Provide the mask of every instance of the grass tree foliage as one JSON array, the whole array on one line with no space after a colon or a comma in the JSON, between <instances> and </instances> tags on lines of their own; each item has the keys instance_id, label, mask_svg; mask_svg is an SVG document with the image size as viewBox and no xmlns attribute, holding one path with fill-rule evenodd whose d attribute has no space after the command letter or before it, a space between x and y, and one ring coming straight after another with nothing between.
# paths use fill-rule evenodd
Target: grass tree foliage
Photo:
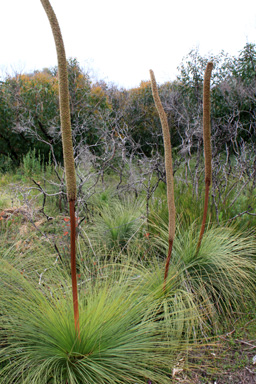
<instances>
[{"instance_id":1,"label":"grass tree foliage","mask_svg":"<svg viewBox=\"0 0 256 384\"><path fill-rule=\"evenodd\" d=\"M172 258L172 267L179 271L179 276L183 276L183 280L181 280L181 287L192 294L193 299L197 304L205 306L205 316L209 319L212 324L224 318L229 318L235 310L244 310L249 302L255 302L255 291L256 287L255 278L256 247L255 234L251 231L238 231L233 227L219 227L213 226L208 228L204 235L200 248L198 250L198 242L199 228L195 222L187 228L180 224L177 227L177 232L174 244ZM160 217L156 215L151 222L151 229L154 234L153 245L160 254L165 254L168 248L168 227L166 222Z\"/></svg>"},{"instance_id":2,"label":"grass tree foliage","mask_svg":"<svg viewBox=\"0 0 256 384\"><path fill-rule=\"evenodd\" d=\"M196 319L190 295L178 287L175 274L166 282L170 292L163 301L162 280L157 279L160 270L126 265L106 266L104 276L95 280L90 280L80 292L80 333L78 337L73 320L72 296L67 275L64 279L53 279L50 287L38 289L31 281L22 275L6 261L2 260L0 276L1 298L1 322L0 337L2 345L0 352L0 379L7 384L20 383L62 383L143 383L148 379L156 383L168 383L171 368L177 355L183 349L182 335L191 331L190 323ZM52 277L58 275L58 267L52 273Z\"/></svg>"}]
</instances>

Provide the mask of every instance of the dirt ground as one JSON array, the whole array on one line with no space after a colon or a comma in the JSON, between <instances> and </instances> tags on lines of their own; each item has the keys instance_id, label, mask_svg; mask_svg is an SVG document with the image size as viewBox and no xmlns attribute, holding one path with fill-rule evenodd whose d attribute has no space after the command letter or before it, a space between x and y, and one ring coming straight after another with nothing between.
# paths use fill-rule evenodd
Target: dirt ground
<instances>
[{"instance_id":1,"label":"dirt ground","mask_svg":"<svg viewBox=\"0 0 256 384\"><path fill-rule=\"evenodd\" d=\"M173 384L256 384L256 340L245 340L233 339L231 340L221 340L218 347L213 349L203 349L200 353L200 357L198 355L195 360L195 368L178 372L172 379ZM200 358L200 363L196 360ZM192 358L190 362L194 362Z\"/></svg>"}]
</instances>

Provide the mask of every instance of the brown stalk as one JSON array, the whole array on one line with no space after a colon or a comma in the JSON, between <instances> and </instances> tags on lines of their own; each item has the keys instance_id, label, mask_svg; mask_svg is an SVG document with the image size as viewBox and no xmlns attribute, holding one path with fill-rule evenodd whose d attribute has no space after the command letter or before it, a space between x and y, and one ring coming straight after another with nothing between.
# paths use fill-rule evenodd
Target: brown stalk
<instances>
[{"instance_id":1,"label":"brown stalk","mask_svg":"<svg viewBox=\"0 0 256 384\"><path fill-rule=\"evenodd\" d=\"M58 65L59 91L60 105L60 115L64 163L66 179L67 195L69 203L70 215L71 241L70 247L71 251L71 266L72 288L74 313L75 327L76 331L79 337L79 321L78 298L77 289L76 266L76 251L75 247L76 233L75 212L76 190L76 183L75 166L73 152L71 125L69 99L69 98L67 63L64 45L61 32L57 18L49 1L50 0L40 0L43 6L49 20L55 42L56 49L57 53Z\"/></svg>"},{"instance_id":2,"label":"brown stalk","mask_svg":"<svg viewBox=\"0 0 256 384\"><path fill-rule=\"evenodd\" d=\"M79 320L78 298L77 288L77 284L76 263L76 229L75 208L75 203L74 199L69 201L70 215L70 231L71 229L70 238L71 260L71 268L72 288L73 302L74 314L75 328L77 331L80 337Z\"/></svg>"},{"instance_id":3,"label":"brown stalk","mask_svg":"<svg viewBox=\"0 0 256 384\"><path fill-rule=\"evenodd\" d=\"M164 110L159 96L156 82L154 72L150 70L152 92L155 104L160 118L162 129L164 142L165 162L167 192L168 214L169 218L168 231L168 243L169 241L168 253L166 261L164 279L164 290L166 289L166 285L171 257L172 249L175 233L175 212L174 189L173 169L172 164L172 153L170 133L167 116Z\"/></svg>"},{"instance_id":4,"label":"brown stalk","mask_svg":"<svg viewBox=\"0 0 256 384\"><path fill-rule=\"evenodd\" d=\"M201 228L198 242L197 247L197 253L201 245L202 239L204 234L207 216L208 205L210 188L212 176L212 167L211 162L212 162L211 139L210 111L210 84L211 74L213 67L213 63L208 61L204 76L203 97L203 135L204 147L205 169L205 196L203 216Z\"/></svg>"}]
</instances>

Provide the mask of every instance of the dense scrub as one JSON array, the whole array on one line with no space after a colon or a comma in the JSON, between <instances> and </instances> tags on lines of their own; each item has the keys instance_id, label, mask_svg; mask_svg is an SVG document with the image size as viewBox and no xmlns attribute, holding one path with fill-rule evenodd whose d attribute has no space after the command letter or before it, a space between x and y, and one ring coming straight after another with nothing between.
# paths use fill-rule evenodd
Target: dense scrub
<instances>
[{"instance_id":1,"label":"dense scrub","mask_svg":"<svg viewBox=\"0 0 256 384\"><path fill-rule=\"evenodd\" d=\"M88 74L83 71L76 59L69 59L68 68L72 129L76 156L85 157L88 153L104 162L111 156L113 150L123 145L126 150L137 156L145 155L150 158L163 153L161 127L154 104L149 81L142 81L139 87L128 90L117 88L113 85L102 82L93 83ZM62 155L60 140L60 122L59 117L57 68L51 68L29 74L18 74L13 77L7 77L0 85L0 111L1 133L0 140L1 166L4 171L8 165L8 158L18 164L29 150L33 149L47 160L50 152L54 152L56 160L61 161ZM214 158L222 153L237 154L243 146L251 150L255 143L255 91L256 83L255 76L256 54L255 45L248 43L241 51L239 57L231 57L223 52L210 58L214 63L211 100L212 108L211 116ZM179 68L178 79L159 85L159 93L170 124L173 147L187 159L194 153L198 153L202 143L202 93L204 69L210 57L202 57L197 50L192 50L183 60Z\"/></svg>"}]
</instances>

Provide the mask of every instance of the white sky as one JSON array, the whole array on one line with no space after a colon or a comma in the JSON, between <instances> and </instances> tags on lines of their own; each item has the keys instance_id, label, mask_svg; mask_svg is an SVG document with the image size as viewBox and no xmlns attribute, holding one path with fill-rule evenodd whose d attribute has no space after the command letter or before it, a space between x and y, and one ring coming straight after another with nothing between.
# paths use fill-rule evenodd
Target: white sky
<instances>
[{"instance_id":1,"label":"white sky","mask_svg":"<svg viewBox=\"0 0 256 384\"><path fill-rule=\"evenodd\" d=\"M174 80L177 74L177 67L192 48L198 47L201 54L213 53L218 54L222 49L227 53L237 55L247 42L256 44L256 0L250 0L153 0L51 0L62 31L67 57L77 58L84 70L93 69L98 78L126 88L138 86L141 80L148 80L150 67L154 70L156 78L159 83L170 80ZM57 62L55 47L49 23L40 0L8 0L1 2L0 41L0 73L10 73L11 69L24 72L55 66Z\"/></svg>"}]
</instances>

